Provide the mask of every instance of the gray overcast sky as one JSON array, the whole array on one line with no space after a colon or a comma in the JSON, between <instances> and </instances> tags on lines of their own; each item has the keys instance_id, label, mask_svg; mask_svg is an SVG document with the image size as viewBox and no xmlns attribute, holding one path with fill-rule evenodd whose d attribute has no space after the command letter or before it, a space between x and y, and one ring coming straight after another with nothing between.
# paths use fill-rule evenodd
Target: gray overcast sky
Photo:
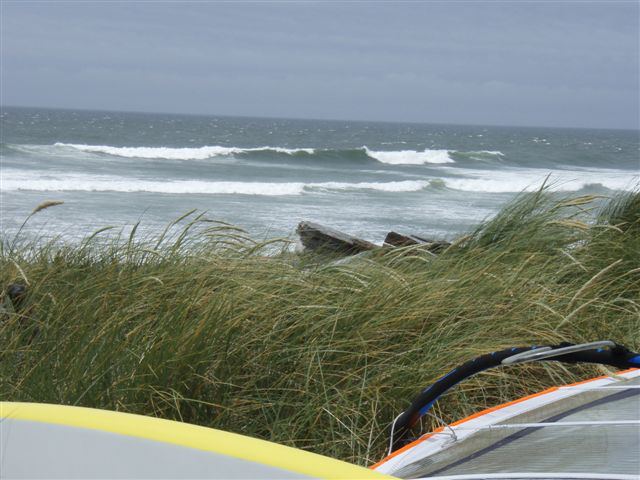
<instances>
[{"instance_id":1,"label":"gray overcast sky","mask_svg":"<svg viewBox=\"0 0 640 480\"><path fill-rule=\"evenodd\" d=\"M480 124L639 128L639 2L482 2L273 2L251 3L191 2L17 2L1 0L1 104L8 105L256 116Z\"/></svg>"}]
</instances>

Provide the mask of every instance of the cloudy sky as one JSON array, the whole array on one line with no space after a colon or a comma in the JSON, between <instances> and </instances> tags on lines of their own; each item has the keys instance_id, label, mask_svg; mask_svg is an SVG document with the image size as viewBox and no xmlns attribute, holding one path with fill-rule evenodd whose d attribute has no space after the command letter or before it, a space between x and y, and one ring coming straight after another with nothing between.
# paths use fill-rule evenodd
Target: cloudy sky
<instances>
[{"instance_id":1,"label":"cloudy sky","mask_svg":"<svg viewBox=\"0 0 640 480\"><path fill-rule=\"evenodd\" d=\"M1 104L7 105L253 116L478 124L639 128L639 3L635 1L579 2L575 1L371 2L117 2L1 1Z\"/></svg>"}]
</instances>

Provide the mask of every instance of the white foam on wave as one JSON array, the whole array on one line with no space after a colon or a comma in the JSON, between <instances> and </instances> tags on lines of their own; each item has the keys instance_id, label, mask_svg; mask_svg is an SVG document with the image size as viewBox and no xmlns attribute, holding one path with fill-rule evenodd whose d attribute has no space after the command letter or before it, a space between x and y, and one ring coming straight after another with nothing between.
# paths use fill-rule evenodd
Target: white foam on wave
<instances>
[{"instance_id":1,"label":"white foam on wave","mask_svg":"<svg viewBox=\"0 0 640 480\"><path fill-rule=\"evenodd\" d=\"M640 182L640 176L626 171L607 169L579 170L512 169L490 170L460 169L443 167L443 171L453 176L398 181L376 182L263 182L184 180L167 181L152 179L45 171L32 171L4 168L0 177L0 187L1 191L58 191L121 192L125 193L142 192L176 194L232 194L272 196L299 195L306 193L369 190L383 192L416 192L431 187L444 187L455 190L483 193L512 193L537 190L545 181L552 191L578 191L590 185L600 185L611 190L630 190Z\"/></svg>"},{"instance_id":2,"label":"white foam on wave","mask_svg":"<svg viewBox=\"0 0 640 480\"><path fill-rule=\"evenodd\" d=\"M311 191L376 190L386 192L412 192L421 190L429 185L429 181L357 182L353 183L341 182L323 182L315 183L293 182L252 182L185 180L161 181L100 175L53 173L49 172L38 174L31 172L7 169L2 176L1 187L3 191L59 191L112 192L132 193L139 192L176 194L235 194L273 196L298 195Z\"/></svg>"},{"instance_id":3,"label":"white foam on wave","mask_svg":"<svg viewBox=\"0 0 640 480\"><path fill-rule=\"evenodd\" d=\"M236 194L273 196L286 195L300 195L303 191L306 184L297 182L278 183L188 180L165 181L102 175L48 173L41 175L20 171L4 171L2 178L2 191L42 191L111 192L132 193L141 192L175 194Z\"/></svg>"},{"instance_id":4,"label":"white foam on wave","mask_svg":"<svg viewBox=\"0 0 640 480\"><path fill-rule=\"evenodd\" d=\"M489 171L475 170L464 170L464 176L444 178L445 185L449 188L462 191L492 193L515 193L523 191L536 191L545 181L550 190L567 192L578 191L590 185L599 185L611 190L630 190L639 181L640 177L631 175L627 172L618 170L596 169L588 171L568 170L518 169L506 169Z\"/></svg>"},{"instance_id":5,"label":"white foam on wave","mask_svg":"<svg viewBox=\"0 0 640 480\"><path fill-rule=\"evenodd\" d=\"M504 153L500 151L485 150L473 151L463 151L444 149L426 149L423 151L407 150L395 151L374 151L365 146L363 149L368 156L382 163L397 165L415 165L456 163L452 156L456 154L478 160L486 160L486 157L504 157Z\"/></svg>"},{"instance_id":6,"label":"white foam on wave","mask_svg":"<svg viewBox=\"0 0 640 480\"><path fill-rule=\"evenodd\" d=\"M156 147L118 147L103 145L91 145L62 143L58 142L53 146L68 148L90 153L99 153L128 158L160 159L179 160L203 160L216 157L233 155L251 152L266 151L270 151L292 155L303 152L303 153L312 154L316 151L311 148L295 148L291 149L282 147L272 147L268 146L249 148L214 146L207 146L192 148Z\"/></svg>"},{"instance_id":7,"label":"white foam on wave","mask_svg":"<svg viewBox=\"0 0 640 480\"><path fill-rule=\"evenodd\" d=\"M314 188L328 190L374 190L388 192L412 192L419 191L430 185L430 181L422 181L409 180L405 181L377 182L361 182L355 183L333 182L328 182L312 184L307 184L307 188Z\"/></svg>"},{"instance_id":8,"label":"white foam on wave","mask_svg":"<svg viewBox=\"0 0 640 480\"><path fill-rule=\"evenodd\" d=\"M394 151L377 151L371 150L365 146L362 148L368 156L382 163L397 165L413 165L454 163L455 161L449 155L450 151L442 149L426 149L423 151L408 150Z\"/></svg>"}]
</instances>

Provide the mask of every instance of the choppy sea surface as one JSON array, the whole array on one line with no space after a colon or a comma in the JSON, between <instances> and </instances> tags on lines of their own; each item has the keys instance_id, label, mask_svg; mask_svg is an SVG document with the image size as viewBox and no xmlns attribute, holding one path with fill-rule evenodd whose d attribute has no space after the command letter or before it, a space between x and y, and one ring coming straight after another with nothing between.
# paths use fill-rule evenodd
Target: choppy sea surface
<instances>
[{"instance_id":1,"label":"choppy sea surface","mask_svg":"<svg viewBox=\"0 0 640 480\"><path fill-rule=\"evenodd\" d=\"M546 178L556 192L607 195L634 188L639 182L640 144L637 131L496 127L245 118L13 108L1 108L0 216L3 236L12 236L35 206L47 200L62 200L65 204L42 211L27 224L26 234L79 239L104 226L130 227L141 219L142 230L151 234L193 208L207 212L208 217L238 225L257 237L291 236L299 220L312 220L380 243L389 230L451 239L493 215L520 191L538 189Z\"/></svg>"}]
</instances>

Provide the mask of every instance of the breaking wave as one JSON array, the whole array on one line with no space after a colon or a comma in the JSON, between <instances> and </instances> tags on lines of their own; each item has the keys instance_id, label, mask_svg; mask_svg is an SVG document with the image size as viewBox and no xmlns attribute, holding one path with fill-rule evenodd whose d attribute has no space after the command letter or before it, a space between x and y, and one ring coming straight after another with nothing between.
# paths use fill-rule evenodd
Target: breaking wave
<instances>
[{"instance_id":1,"label":"breaking wave","mask_svg":"<svg viewBox=\"0 0 640 480\"><path fill-rule=\"evenodd\" d=\"M206 146L194 148L150 147L119 147L77 144L59 143L54 144L55 147L63 147L72 148L80 151L92 153L101 153L116 156L130 158L158 159L181 160L202 160L215 157L236 155L251 152L263 152L268 151L285 154L292 155L300 153L313 154L316 150L309 148L298 148L292 149L281 147L271 147L267 146L251 148L228 147L218 146Z\"/></svg>"},{"instance_id":2,"label":"breaking wave","mask_svg":"<svg viewBox=\"0 0 640 480\"><path fill-rule=\"evenodd\" d=\"M293 182L251 182L187 180L161 181L101 175L71 174L49 174L38 177L23 171L4 171L2 181L2 191L73 191L139 193L194 194L234 194L271 196L300 195L306 192L318 191L373 190L384 192L414 192L426 188L430 183L425 181L357 182L353 183L341 182L323 182L315 183Z\"/></svg>"},{"instance_id":3,"label":"breaking wave","mask_svg":"<svg viewBox=\"0 0 640 480\"><path fill-rule=\"evenodd\" d=\"M486 162L502 158L504 154L499 151L462 151L446 149L406 150L373 150L366 146L342 149L322 148L296 148L265 146L253 147L230 147L217 145L197 147L137 147L79 144L58 142L52 145L19 145L3 144L3 148L23 153L39 155L48 155L71 158L82 153L124 158L156 160L197 161L219 158L252 158L256 160L268 160L283 156L287 158L293 157L297 160L327 162L336 162L343 165L373 161L389 165L406 165L451 164L457 161L482 161Z\"/></svg>"},{"instance_id":4,"label":"breaking wave","mask_svg":"<svg viewBox=\"0 0 640 480\"><path fill-rule=\"evenodd\" d=\"M245 148L240 147L206 146L194 148L154 147L118 147L102 145L94 145L59 143L55 143L53 147L60 147L85 152L103 154L128 158L183 160L203 160L217 157L240 156L258 152L265 153L292 155L304 154L310 156L315 155L325 157L337 157L347 160L371 159L382 163L396 165L415 165L452 163L456 161L449 156L450 150L434 150L426 149L422 151L409 150L393 151L378 151L372 150L365 146L355 149L326 149L274 147L268 146Z\"/></svg>"},{"instance_id":5,"label":"breaking wave","mask_svg":"<svg viewBox=\"0 0 640 480\"><path fill-rule=\"evenodd\" d=\"M544 182L550 190L565 192L579 191L589 187L598 187L610 190L630 190L639 177L632 178L628 172L605 169L596 169L589 171L529 169L511 169L486 171L465 169L465 176L449 177L443 178L447 188L463 191L487 193L515 193L523 191L536 191Z\"/></svg>"},{"instance_id":6,"label":"breaking wave","mask_svg":"<svg viewBox=\"0 0 640 480\"><path fill-rule=\"evenodd\" d=\"M103 175L92 175L76 173L50 172L35 173L31 171L4 169L1 183L2 191L71 191L140 193L191 194L216 195L230 194L276 196L348 191L373 191L395 193L419 192L426 189L441 190L445 189L481 193L512 193L537 190L545 181L552 191L579 191L587 187L598 187L610 190L630 190L635 182L627 173L604 170L598 172L556 171L547 179L549 172L530 169L499 171L470 171L464 176L433 177L425 179L378 182L340 182L336 181L314 182L279 182L180 180L166 181L151 179Z\"/></svg>"},{"instance_id":7,"label":"breaking wave","mask_svg":"<svg viewBox=\"0 0 640 480\"><path fill-rule=\"evenodd\" d=\"M371 182L346 183L340 182L327 182L312 184L307 184L306 188L310 189L329 190L374 190L386 192L413 192L422 190L431 185L431 181L423 180L414 180L412 181Z\"/></svg>"},{"instance_id":8,"label":"breaking wave","mask_svg":"<svg viewBox=\"0 0 640 480\"><path fill-rule=\"evenodd\" d=\"M365 146L363 149L368 156L382 163L397 165L410 165L435 164L454 163L455 161L449 155L450 151L441 149L432 150L426 149L423 151L408 150L396 151L374 151L369 149Z\"/></svg>"}]
</instances>

